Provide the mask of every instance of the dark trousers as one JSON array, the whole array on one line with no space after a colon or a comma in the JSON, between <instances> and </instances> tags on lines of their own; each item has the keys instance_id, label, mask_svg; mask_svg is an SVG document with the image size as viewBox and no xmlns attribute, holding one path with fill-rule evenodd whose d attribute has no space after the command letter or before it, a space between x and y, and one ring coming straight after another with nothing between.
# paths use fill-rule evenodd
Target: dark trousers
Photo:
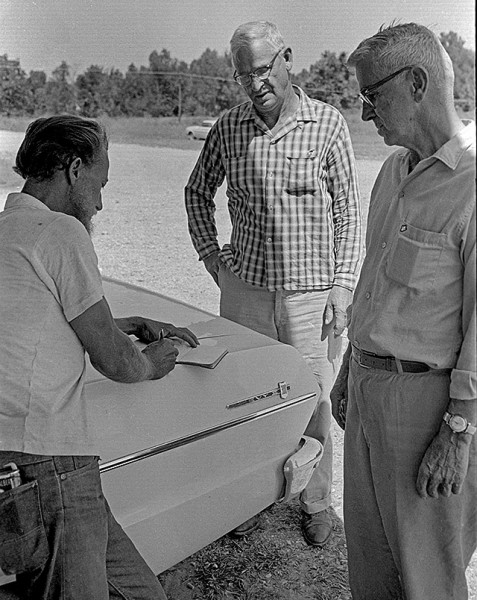
<instances>
[{"instance_id":1,"label":"dark trousers","mask_svg":"<svg viewBox=\"0 0 477 600\"><path fill-rule=\"evenodd\" d=\"M23 485L0 496L0 565L4 570L17 573L17 592L21 598L36 600L106 600L110 598L134 600L154 600L166 598L161 586L131 541L114 518L102 492L97 456L43 456L0 451L0 466L12 461L20 468Z\"/></svg>"},{"instance_id":2,"label":"dark trousers","mask_svg":"<svg viewBox=\"0 0 477 600\"><path fill-rule=\"evenodd\" d=\"M419 466L430 443L439 430L449 399L449 374L442 371L402 374L360 367L352 358L349 379L349 399L346 420L344 454L344 516L351 590L355 600L466 600L468 595L465 572L476 546L477 530L477 480L476 439L472 442L469 467L462 492L456 496L422 499L415 488Z\"/></svg>"}]
</instances>

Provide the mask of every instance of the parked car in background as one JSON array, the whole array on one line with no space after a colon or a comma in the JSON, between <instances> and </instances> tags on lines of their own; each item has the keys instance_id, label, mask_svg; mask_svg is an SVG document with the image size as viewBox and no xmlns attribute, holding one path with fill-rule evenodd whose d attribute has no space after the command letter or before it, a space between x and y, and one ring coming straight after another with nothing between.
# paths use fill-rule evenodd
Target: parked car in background
<instances>
[{"instance_id":1,"label":"parked car in background","mask_svg":"<svg viewBox=\"0 0 477 600\"><path fill-rule=\"evenodd\" d=\"M187 136L191 139L198 139L205 140L212 126L213 126L217 119L208 119L202 121L201 125L197 125L188 127L186 131Z\"/></svg>"}]
</instances>

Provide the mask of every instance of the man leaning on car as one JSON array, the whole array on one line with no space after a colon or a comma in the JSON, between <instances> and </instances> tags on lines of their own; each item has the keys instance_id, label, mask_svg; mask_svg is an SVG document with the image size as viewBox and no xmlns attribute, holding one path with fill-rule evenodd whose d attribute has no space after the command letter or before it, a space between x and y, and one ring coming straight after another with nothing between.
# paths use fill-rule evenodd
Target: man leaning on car
<instances>
[{"instance_id":1,"label":"man leaning on car","mask_svg":"<svg viewBox=\"0 0 477 600\"><path fill-rule=\"evenodd\" d=\"M16 574L15 592L22 598L35 599L105 600L109 598L148 599L166 598L160 584L112 514L102 493L98 462L98 440L91 438L84 387L86 350L94 367L108 378L125 383L161 378L174 368L177 349L160 334L179 337L196 347L197 339L189 330L139 317L114 319L104 296L101 277L90 236L91 219L102 207L101 191L108 181L108 141L104 130L97 122L73 116L42 117L30 124L16 158L16 171L26 180L21 192L8 195L0 220L0 468L20 471L10 479L11 489L0 489L0 568L7 574ZM127 334L134 334L149 345L141 352Z\"/></svg>"}]
</instances>

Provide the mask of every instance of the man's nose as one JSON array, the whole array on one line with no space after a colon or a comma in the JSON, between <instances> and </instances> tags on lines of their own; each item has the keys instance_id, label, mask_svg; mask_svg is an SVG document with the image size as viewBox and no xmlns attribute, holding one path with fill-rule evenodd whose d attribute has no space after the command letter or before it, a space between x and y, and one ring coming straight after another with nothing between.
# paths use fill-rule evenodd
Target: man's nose
<instances>
[{"instance_id":1,"label":"man's nose","mask_svg":"<svg viewBox=\"0 0 477 600\"><path fill-rule=\"evenodd\" d=\"M252 76L251 79L251 84L250 86L253 91L259 91L263 83L263 80L256 76Z\"/></svg>"},{"instance_id":2,"label":"man's nose","mask_svg":"<svg viewBox=\"0 0 477 600\"><path fill-rule=\"evenodd\" d=\"M363 121L368 121L373 119L376 115L374 108L367 103L363 101L362 109L362 113L361 117Z\"/></svg>"}]
</instances>

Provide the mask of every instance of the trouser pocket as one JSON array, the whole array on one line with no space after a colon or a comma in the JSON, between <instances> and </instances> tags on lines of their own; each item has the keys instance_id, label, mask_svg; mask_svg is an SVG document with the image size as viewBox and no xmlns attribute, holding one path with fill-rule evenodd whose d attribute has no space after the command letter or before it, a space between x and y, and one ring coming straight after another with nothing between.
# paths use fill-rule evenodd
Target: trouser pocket
<instances>
[{"instance_id":1,"label":"trouser pocket","mask_svg":"<svg viewBox=\"0 0 477 600\"><path fill-rule=\"evenodd\" d=\"M40 508L38 483L34 481L15 488L7 492L0 494L0 568L7 574L19 574L33 571L44 566L49 554L48 545Z\"/></svg>"}]
</instances>

